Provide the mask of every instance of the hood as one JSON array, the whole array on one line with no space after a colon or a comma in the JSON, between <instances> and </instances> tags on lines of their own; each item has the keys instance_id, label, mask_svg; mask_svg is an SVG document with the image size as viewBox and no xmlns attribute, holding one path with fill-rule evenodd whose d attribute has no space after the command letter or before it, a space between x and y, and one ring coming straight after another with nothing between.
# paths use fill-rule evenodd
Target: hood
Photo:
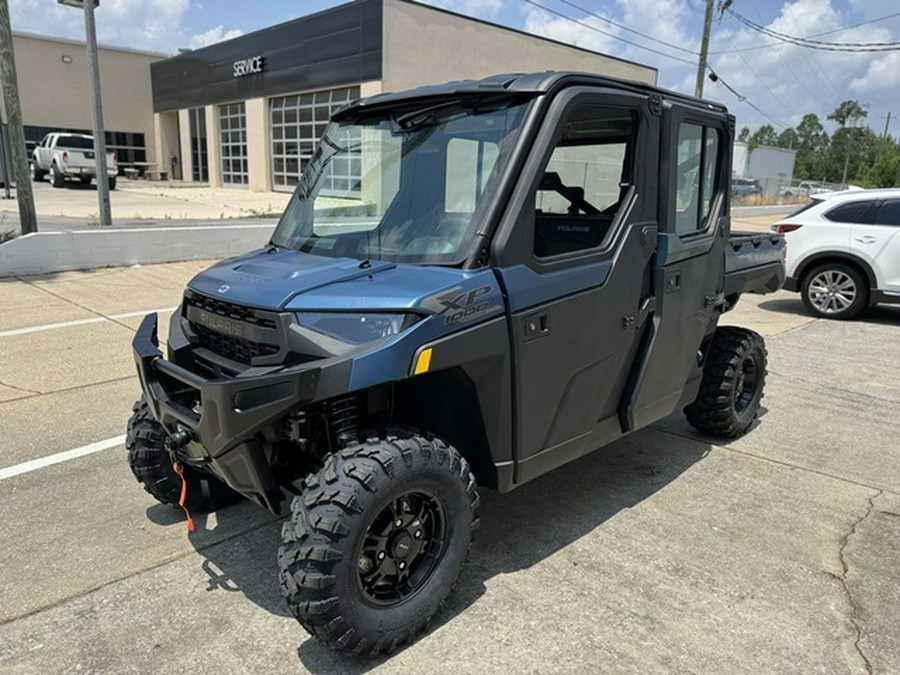
<instances>
[{"instance_id":1,"label":"hood","mask_svg":"<svg viewBox=\"0 0 900 675\"><path fill-rule=\"evenodd\" d=\"M242 305L271 310L281 310L296 295L324 286L361 277L367 277L395 267L394 263L373 260L368 268L360 268L361 261L348 258L330 258L311 255L292 250L276 249L265 249L221 262L195 276L188 284L188 288L205 295Z\"/></svg>"},{"instance_id":2,"label":"hood","mask_svg":"<svg viewBox=\"0 0 900 675\"><path fill-rule=\"evenodd\" d=\"M277 249L271 252L262 250L222 262L195 276L189 284L189 288L205 295L241 305L277 311L356 310L398 310L419 308L427 313L435 311L428 299L442 292L456 291L463 292L479 284L489 284L491 293L495 292L491 270L470 271L448 268L374 261L367 267L361 267L361 261L349 258L329 258L307 254L292 250Z\"/></svg>"}]
</instances>

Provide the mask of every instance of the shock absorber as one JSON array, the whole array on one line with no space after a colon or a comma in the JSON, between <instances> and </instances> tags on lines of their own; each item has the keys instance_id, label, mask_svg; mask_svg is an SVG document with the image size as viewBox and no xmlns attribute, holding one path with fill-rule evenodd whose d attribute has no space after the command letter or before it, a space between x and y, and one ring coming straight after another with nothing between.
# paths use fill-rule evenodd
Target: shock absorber
<instances>
[{"instance_id":1,"label":"shock absorber","mask_svg":"<svg viewBox=\"0 0 900 675\"><path fill-rule=\"evenodd\" d=\"M329 407L329 422L332 433L340 446L345 446L349 441L358 439L359 400L354 395L334 400Z\"/></svg>"}]
</instances>

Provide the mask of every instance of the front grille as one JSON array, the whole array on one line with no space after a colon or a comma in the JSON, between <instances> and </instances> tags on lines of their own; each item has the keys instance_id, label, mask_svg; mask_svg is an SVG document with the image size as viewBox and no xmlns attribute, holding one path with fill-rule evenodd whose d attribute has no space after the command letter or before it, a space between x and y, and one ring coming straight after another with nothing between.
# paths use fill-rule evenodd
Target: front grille
<instances>
[{"instance_id":1,"label":"front grille","mask_svg":"<svg viewBox=\"0 0 900 675\"><path fill-rule=\"evenodd\" d=\"M185 301L188 305L228 318L267 328L276 328L276 321L270 318L257 316L256 310L217 299L193 293L185 296Z\"/></svg>"},{"instance_id":2,"label":"front grille","mask_svg":"<svg viewBox=\"0 0 900 675\"><path fill-rule=\"evenodd\" d=\"M185 295L186 315L191 330L196 337L194 344L224 358L246 365L252 365L253 358L277 355L281 351L277 336L278 314L243 306L188 291ZM221 316L223 320L204 318L204 314Z\"/></svg>"},{"instance_id":3,"label":"front grille","mask_svg":"<svg viewBox=\"0 0 900 675\"><path fill-rule=\"evenodd\" d=\"M277 354L280 348L276 345L265 344L218 333L201 325L192 322L191 327L198 337L200 346L209 350L216 354L250 366L252 358Z\"/></svg>"}]
</instances>

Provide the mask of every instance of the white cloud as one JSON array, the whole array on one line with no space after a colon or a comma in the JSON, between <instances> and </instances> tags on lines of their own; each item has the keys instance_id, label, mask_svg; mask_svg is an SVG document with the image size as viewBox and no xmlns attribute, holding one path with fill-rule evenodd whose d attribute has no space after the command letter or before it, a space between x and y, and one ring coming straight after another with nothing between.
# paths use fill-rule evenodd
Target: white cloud
<instances>
[{"instance_id":1,"label":"white cloud","mask_svg":"<svg viewBox=\"0 0 900 675\"><path fill-rule=\"evenodd\" d=\"M184 19L189 7L189 0L104 0L94 13L99 43L169 53L174 53L178 47L186 45L197 47L241 35L241 31L225 30L223 26L216 26L205 32L192 36L184 31ZM79 9L59 5L53 0L9 0L11 23L14 30L85 40L83 13Z\"/></svg>"},{"instance_id":2,"label":"white cloud","mask_svg":"<svg viewBox=\"0 0 900 675\"><path fill-rule=\"evenodd\" d=\"M525 13L525 21L524 30L530 33L556 40L563 43L603 53L611 54L614 50L616 42L613 36L619 32L617 28L595 17L580 18L578 23L532 6L528 6Z\"/></svg>"},{"instance_id":3,"label":"white cloud","mask_svg":"<svg viewBox=\"0 0 900 675\"><path fill-rule=\"evenodd\" d=\"M813 112L827 125L826 118L843 100L856 99L871 106L875 119L896 105L894 93L900 85L900 58L896 52L880 53L851 53L808 49L768 38L747 27L736 27L732 19L727 30L719 24L714 26L710 62L722 79L748 100L785 124L795 126L806 113ZM804 36L829 32L817 39L834 42L868 42L897 40L897 34L880 23L840 30L842 26L858 23L860 19L840 10L835 0L796 0L782 5L778 16L765 26L771 30L794 36ZM705 95L725 102L738 115L737 125L755 128L771 121L738 100L722 86L707 82ZM763 24L751 9L743 9L736 5L738 11L757 23ZM762 49L735 51L764 44Z\"/></svg>"},{"instance_id":4,"label":"white cloud","mask_svg":"<svg viewBox=\"0 0 900 675\"><path fill-rule=\"evenodd\" d=\"M242 36L244 31L236 29L225 31L221 24L205 32L195 35L191 38L188 46L192 49L196 49L220 42Z\"/></svg>"},{"instance_id":5,"label":"white cloud","mask_svg":"<svg viewBox=\"0 0 900 675\"><path fill-rule=\"evenodd\" d=\"M506 4L506 0L424 0L424 3L452 11L470 16L475 16L484 18L488 17L492 17L500 13Z\"/></svg>"}]
</instances>

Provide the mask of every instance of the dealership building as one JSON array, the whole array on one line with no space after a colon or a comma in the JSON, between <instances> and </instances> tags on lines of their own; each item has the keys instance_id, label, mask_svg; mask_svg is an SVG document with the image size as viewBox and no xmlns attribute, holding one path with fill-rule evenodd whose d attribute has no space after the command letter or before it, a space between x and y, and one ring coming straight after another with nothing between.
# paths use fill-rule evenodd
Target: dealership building
<instances>
[{"instance_id":1,"label":"dealership building","mask_svg":"<svg viewBox=\"0 0 900 675\"><path fill-rule=\"evenodd\" d=\"M656 84L656 69L406 0L358 0L168 59L157 54L102 48L101 67L106 125L112 131L111 144L125 164L140 162L155 165L173 179L260 191L292 191L331 113L346 102L365 96L451 80L478 78L497 73L551 70L578 70ZM25 93L31 86L47 95L56 90L56 78L70 77L64 66L75 66L70 42L45 38L53 53L44 57L47 67L32 75L20 53L23 43L39 38L18 34L14 39L27 137L39 139L37 130L90 129L86 68L66 105L32 106ZM76 58L83 63L83 50Z\"/></svg>"}]
</instances>

